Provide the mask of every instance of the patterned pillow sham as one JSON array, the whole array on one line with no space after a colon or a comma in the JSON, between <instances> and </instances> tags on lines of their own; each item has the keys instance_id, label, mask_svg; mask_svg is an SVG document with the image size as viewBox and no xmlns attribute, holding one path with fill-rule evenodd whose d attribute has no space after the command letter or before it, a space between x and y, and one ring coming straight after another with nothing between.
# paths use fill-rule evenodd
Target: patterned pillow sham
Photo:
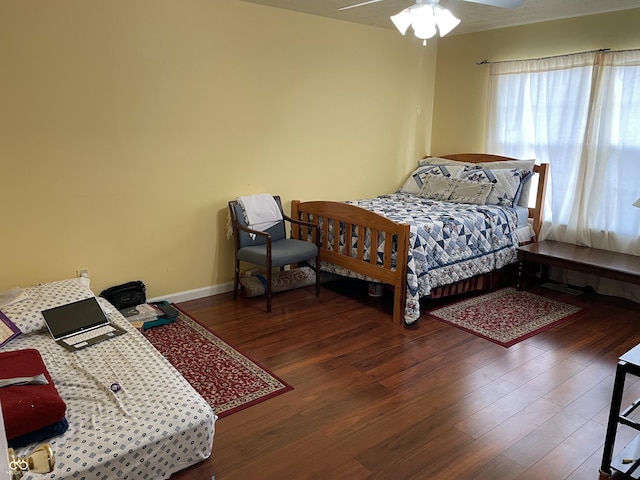
<instances>
[{"instance_id":1,"label":"patterned pillow sham","mask_svg":"<svg viewBox=\"0 0 640 480\"><path fill-rule=\"evenodd\" d=\"M428 176L446 176L478 183L492 183L493 188L485 204L513 207L517 205L523 186L532 175L531 171L520 169L498 169L494 170L482 168L475 163L471 166L425 165L417 168L409 177L401 189L400 193L408 193L419 194Z\"/></svg>"},{"instance_id":2,"label":"patterned pillow sham","mask_svg":"<svg viewBox=\"0 0 640 480\"><path fill-rule=\"evenodd\" d=\"M532 172L535 164L535 159L519 160L512 160L477 163L465 162L437 157L430 157L419 160L419 167L430 166L443 166L441 165L456 166L477 167L485 169L495 170L512 169L520 169ZM534 175L529 175L522 184L520 194L517 203L518 206L528 207L529 202L531 182L529 180Z\"/></svg>"},{"instance_id":3,"label":"patterned pillow sham","mask_svg":"<svg viewBox=\"0 0 640 480\"><path fill-rule=\"evenodd\" d=\"M423 183L418 195L424 198L441 201L448 201L455 188L453 177L437 175L425 175L422 179Z\"/></svg>"},{"instance_id":4,"label":"patterned pillow sham","mask_svg":"<svg viewBox=\"0 0 640 480\"><path fill-rule=\"evenodd\" d=\"M422 188L428 175L446 176L445 177L451 176L444 166L424 165L416 168L410 175L398 191L398 193L420 194Z\"/></svg>"},{"instance_id":5,"label":"patterned pillow sham","mask_svg":"<svg viewBox=\"0 0 640 480\"><path fill-rule=\"evenodd\" d=\"M464 203L481 205L486 204L488 198L493 188L493 183L476 182L459 179L448 176L432 175L426 175L423 181L423 185L419 194L420 197L441 201L448 201L456 203Z\"/></svg>"},{"instance_id":6,"label":"patterned pillow sham","mask_svg":"<svg viewBox=\"0 0 640 480\"><path fill-rule=\"evenodd\" d=\"M2 312L25 334L35 332L46 328L41 311L50 308L95 296L89 288L81 284L79 279L67 279L25 288L24 292L28 295L27 299L2 307Z\"/></svg>"},{"instance_id":7,"label":"patterned pillow sham","mask_svg":"<svg viewBox=\"0 0 640 480\"><path fill-rule=\"evenodd\" d=\"M453 179L454 188L448 200L448 201L456 203L462 203L482 205L486 204L489 196L493 189L493 184L489 183L479 183L458 179Z\"/></svg>"},{"instance_id":8,"label":"patterned pillow sham","mask_svg":"<svg viewBox=\"0 0 640 480\"><path fill-rule=\"evenodd\" d=\"M523 185L532 175L531 171L516 169L505 169L493 170L481 168L459 167L454 167L460 169L457 176L468 181L493 184L493 188L488 198L486 203L490 205L497 205L511 207L517 206L522 190Z\"/></svg>"}]
</instances>

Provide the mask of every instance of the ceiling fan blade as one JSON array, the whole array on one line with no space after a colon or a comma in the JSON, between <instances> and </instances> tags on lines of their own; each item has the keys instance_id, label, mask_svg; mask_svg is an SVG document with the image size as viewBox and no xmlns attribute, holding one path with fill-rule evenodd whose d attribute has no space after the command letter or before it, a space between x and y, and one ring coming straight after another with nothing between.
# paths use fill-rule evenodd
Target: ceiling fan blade
<instances>
[{"instance_id":1,"label":"ceiling fan blade","mask_svg":"<svg viewBox=\"0 0 640 480\"><path fill-rule=\"evenodd\" d=\"M524 0L466 0L464 1L475 3L493 6L497 7L513 9L519 7L523 4Z\"/></svg>"},{"instance_id":2,"label":"ceiling fan blade","mask_svg":"<svg viewBox=\"0 0 640 480\"><path fill-rule=\"evenodd\" d=\"M339 11L346 10L374 3L377 3L383 0L369 0L367 1L366 1L338 8Z\"/></svg>"}]
</instances>

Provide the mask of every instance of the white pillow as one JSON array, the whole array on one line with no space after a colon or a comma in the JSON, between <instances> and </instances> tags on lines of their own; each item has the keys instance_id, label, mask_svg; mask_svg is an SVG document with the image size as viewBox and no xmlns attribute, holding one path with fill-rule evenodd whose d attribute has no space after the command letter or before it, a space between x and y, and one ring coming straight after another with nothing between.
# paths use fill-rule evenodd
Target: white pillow
<instances>
[{"instance_id":1,"label":"white pillow","mask_svg":"<svg viewBox=\"0 0 640 480\"><path fill-rule=\"evenodd\" d=\"M535 164L535 159L521 160L512 160L488 162L477 163L460 161L437 157L430 157L419 160L419 166L438 165L465 166L480 166L484 168L495 169L509 169L513 168L524 169L532 171Z\"/></svg>"},{"instance_id":2,"label":"white pillow","mask_svg":"<svg viewBox=\"0 0 640 480\"><path fill-rule=\"evenodd\" d=\"M64 280L43 284L23 289L29 298L3 307L2 312L25 334L38 331L46 327L41 311L95 296L89 288L81 284L78 278Z\"/></svg>"}]
</instances>

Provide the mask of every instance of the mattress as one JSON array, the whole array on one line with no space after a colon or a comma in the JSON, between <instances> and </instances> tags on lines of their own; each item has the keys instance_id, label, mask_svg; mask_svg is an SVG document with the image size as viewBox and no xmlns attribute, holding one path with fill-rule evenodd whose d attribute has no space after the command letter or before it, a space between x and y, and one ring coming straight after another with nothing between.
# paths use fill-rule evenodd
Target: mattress
<instances>
[{"instance_id":1,"label":"mattress","mask_svg":"<svg viewBox=\"0 0 640 480\"><path fill-rule=\"evenodd\" d=\"M69 352L54 342L47 331L37 331L18 337L0 349L4 351L33 348L39 351L60 395L66 404L66 417L70 426L66 432L48 440L55 454L55 468L47 479L80 478L103 479L130 478L163 479L175 472L208 458L211 454L216 416L208 404L158 351L112 306L102 298L97 298L110 319L128 333L76 352ZM18 455L28 454L35 445L16 450ZM22 478L40 479L42 475L26 476Z\"/></svg>"}]
</instances>

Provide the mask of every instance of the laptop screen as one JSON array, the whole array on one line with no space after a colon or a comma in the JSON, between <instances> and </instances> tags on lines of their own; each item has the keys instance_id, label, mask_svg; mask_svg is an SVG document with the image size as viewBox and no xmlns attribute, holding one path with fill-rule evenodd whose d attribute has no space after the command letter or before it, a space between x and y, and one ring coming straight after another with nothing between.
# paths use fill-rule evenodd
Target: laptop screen
<instances>
[{"instance_id":1,"label":"laptop screen","mask_svg":"<svg viewBox=\"0 0 640 480\"><path fill-rule=\"evenodd\" d=\"M42 311L46 323L54 339L58 339L85 330L108 323L109 322L94 296L86 299L63 305Z\"/></svg>"}]
</instances>

